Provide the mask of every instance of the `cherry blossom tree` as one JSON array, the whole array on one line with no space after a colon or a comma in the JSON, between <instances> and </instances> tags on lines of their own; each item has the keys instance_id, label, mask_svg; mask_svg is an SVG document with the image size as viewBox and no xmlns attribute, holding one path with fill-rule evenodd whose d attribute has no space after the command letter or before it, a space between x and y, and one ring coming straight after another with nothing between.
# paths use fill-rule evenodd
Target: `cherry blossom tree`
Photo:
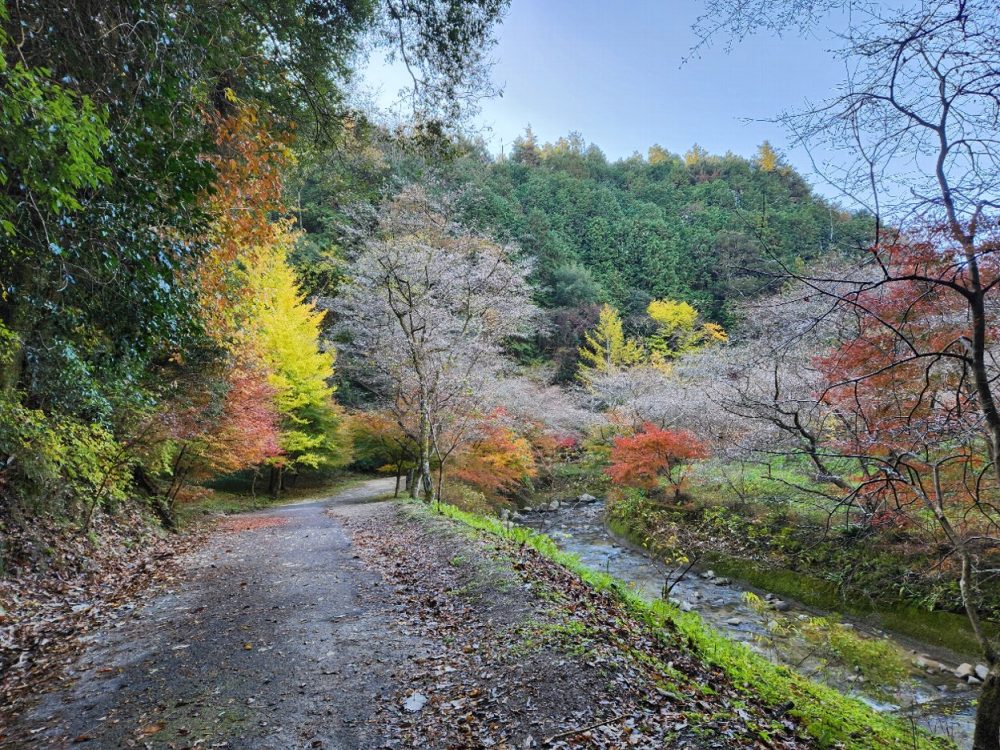
<instances>
[{"instance_id":1,"label":"cherry blossom tree","mask_svg":"<svg viewBox=\"0 0 1000 750\"><path fill-rule=\"evenodd\" d=\"M352 263L352 276L335 306L352 361L352 374L391 405L401 426L417 445L419 477L425 499L431 501L435 494L431 466L437 437L439 448L443 439L443 420L448 419L452 433L467 411L463 404L502 367L502 342L511 337L530 333L537 317L526 278L529 269L515 249L463 228L454 220L454 200L449 197L437 199L422 187L410 186L381 208L373 231Z\"/></svg>"}]
</instances>

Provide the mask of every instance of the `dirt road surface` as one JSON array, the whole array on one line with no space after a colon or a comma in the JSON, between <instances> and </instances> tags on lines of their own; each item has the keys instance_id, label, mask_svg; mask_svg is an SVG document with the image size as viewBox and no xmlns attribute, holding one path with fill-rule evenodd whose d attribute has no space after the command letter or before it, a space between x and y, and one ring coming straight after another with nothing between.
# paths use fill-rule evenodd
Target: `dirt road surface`
<instances>
[{"instance_id":1,"label":"dirt road surface","mask_svg":"<svg viewBox=\"0 0 1000 750\"><path fill-rule=\"evenodd\" d=\"M261 513L235 517L206 546L183 562L188 574L185 585L153 601L113 631L95 633L73 671L71 688L47 694L23 720L11 747L131 747L364 748L381 746L368 720L380 697L396 693L409 663L434 644L389 626L394 601L388 590L381 598L379 575L364 568L352 550L349 537L339 518L365 518L380 509L373 501L391 490L392 480L372 480L325 500L277 507Z\"/></svg>"}]
</instances>

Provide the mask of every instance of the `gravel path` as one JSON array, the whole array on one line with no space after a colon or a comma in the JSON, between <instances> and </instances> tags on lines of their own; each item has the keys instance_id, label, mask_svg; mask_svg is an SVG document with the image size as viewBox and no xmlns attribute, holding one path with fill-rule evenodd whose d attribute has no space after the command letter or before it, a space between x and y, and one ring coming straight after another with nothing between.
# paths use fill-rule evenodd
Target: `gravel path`
<instances>
[{"instance_id":1,"label":"gravel path","mask_svg":"<svg viewBox=\"0 0 1000 750\"><path fill-rule=\"evenodd\" d=\"M323 501L288 505L229 520L204 548L182 560L188 579L177 589L153 600L113 630L95 633L70 673L71 685L46 694L15 728L7 747L298 748L374 748L383 745L370 719L379 698L400 693L412 661L434 644L392 625L395 602L377 574L362 567L338 516L364 520L385 504L371 502L391 490L392 480L373 480Z\"/></svg>"}]
</instances>

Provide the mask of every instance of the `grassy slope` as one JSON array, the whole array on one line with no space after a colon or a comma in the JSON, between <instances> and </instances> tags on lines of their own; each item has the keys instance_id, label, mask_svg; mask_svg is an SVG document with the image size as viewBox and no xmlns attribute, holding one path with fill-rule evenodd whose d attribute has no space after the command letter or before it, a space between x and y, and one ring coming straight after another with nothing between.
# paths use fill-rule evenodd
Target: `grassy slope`
<instances>
[{"instance_id":1,"label":"grassy slope","mask_svg":"<svg viewBox=\"0 0 1000 750\"><path fill-rule=\"evenodd\" d=\"M441 510L447 516L470 527L530 546L546 557L568 568L596 589L608 591L619 597L632 615L653 627L664 627L670 622L687 637L700 658L723 669L734 682L775 707L793 704L787 713L797 719L803 728L823 746L848 750L876 750L882 748L907 748L913 750L954 747L949 741L914 731L912 727L892 717L877 713L858 700L806 679L786 668L772 664L743 645L730 641L705 625L696 613L684 613L661 601L647 602L618 580L586 567L573 555L561 551L549 537L520 527L508 527L496 519L470 514L448 505L442 505Z\"/></svg>"}]
</instances>

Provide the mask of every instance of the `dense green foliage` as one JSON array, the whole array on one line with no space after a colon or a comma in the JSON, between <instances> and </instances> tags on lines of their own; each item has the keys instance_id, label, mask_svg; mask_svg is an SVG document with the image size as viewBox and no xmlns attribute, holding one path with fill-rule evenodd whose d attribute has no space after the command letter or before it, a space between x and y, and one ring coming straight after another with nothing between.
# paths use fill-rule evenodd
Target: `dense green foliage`
<instances>
[{"instance_id":1,"label":"dense green foliage","mask_svg":"<svg viewBox=\"0 0 1000 750\"><path fill-rule=\"evenodd\" d=\"M0 483L0 502L6 512L32 503L60 515L107 504L139 485L154 493L158 473L175 487L183 448L248 434L221 421L249 421L262 390L260 363L234 349L234 338L218 326L240 327L242 269L283 207L265 193L281 187L274 161L248 143L279 153L289 143L303 152L345 142L355 118L345 104L360 52L382 44L407 55L420 74L419 115L427 129L444 132L436 116L454 116L464 97L471 97L505 0L379 2L375 0L267 0L255 3L102 1L0 0ZM328 433L339 419L322 413L331 393L319 382L306 417L291 404L292 419ZM329 462L300 459L309 452L300 445L289 452L303 466ZM259 122L260 134L237 126ZM222 222L226 212L244 219Z\"/></svg>"},{"instance_id":2,"label":"dense green foliage","mask_svg":"<svg viewBox=\"0 0 1000 750\"><path fill-rule=\"evenodd\" d=\"M649 154L609 163L600 150L576 135L540 146L529 131L515 146L509 158L490 162L470 162L466 174L473 189L468 212L469 219L503 237L514 239L537 259L537 278L546 289L544 301L553 306L608 300L628 316L642 316L651 298L668 298L688 302L714 322L729 323L732 302L763 289L770 279L761 272L775 267L775 261L794 266L863 242L869 224L863 217L847 214L816 196L803 178L788 166L733 155L711 156L696 148L682 158L653 146ZM774 259L762 252L764 245L773 248ZM597 288L581 272L589 272Z\"/></svg>"}]
</instances>

